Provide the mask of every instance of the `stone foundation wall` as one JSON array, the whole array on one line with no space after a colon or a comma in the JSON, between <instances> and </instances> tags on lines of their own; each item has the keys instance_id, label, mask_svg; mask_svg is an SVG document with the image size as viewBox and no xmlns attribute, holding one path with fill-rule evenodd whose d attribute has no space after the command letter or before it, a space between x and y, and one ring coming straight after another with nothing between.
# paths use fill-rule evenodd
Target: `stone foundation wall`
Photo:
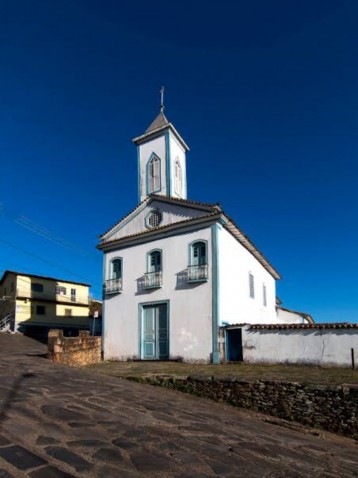
<instances>
[{"instance_id":1,"label":"stone foundation wall","mask_svg":"<svg viewBox=\"0 0 358 478\"><path fill-rule=\"evenodd\" d=\"M78 337L63 337L63 330L50 330L48 336L48 358L54 362L72 366L80 366L101 362L101 337L97 337L90 336L88 331L80 331Z\"/></svg>"},{"instance_id":2,"label":"stone foundation wall","mask_svg":"<svg viewBox=\"0 0 358 478\"><path fill-rule=\"evenodd\" d=\"M234 379L220 379L204 377L193 377L179 378L156 376L143 378L144 382L169 388L226 403L243 408L248 408L277 417L292 421L296 421L311 427L322 428L329 431L358 439L358 385L331 386L302 384L271 381L245 381Z\"/></svg>"}]
</instances>

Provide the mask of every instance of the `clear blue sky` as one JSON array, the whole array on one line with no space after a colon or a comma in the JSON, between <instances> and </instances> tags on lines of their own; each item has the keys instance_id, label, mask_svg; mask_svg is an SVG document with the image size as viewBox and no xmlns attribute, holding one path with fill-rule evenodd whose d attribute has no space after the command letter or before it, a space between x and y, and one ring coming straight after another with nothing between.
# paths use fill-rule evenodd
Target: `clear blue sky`
<instances>
[{"instance_id":1,"label":"clear blue sky","mask_svg":"<svg viewBox=\"0 0 358 478\"><path fill-rule=\"evenodd\" d=\"M114 0L4 0L0 1L0 271L11 269L92 283L94 297L101 297L102 255L95 248L97 237L137 204L137 175L136 150L130 139L142 133L158 113L160 86L166 85L166 114L192 149L187 158L189 199L219 203L282 274L277 293L285 306L313 314L316 321L358 321L357 253L358 219L358 114L358 4L357 0L205 1L157 2Z\"/></svg>"}]
</instances>

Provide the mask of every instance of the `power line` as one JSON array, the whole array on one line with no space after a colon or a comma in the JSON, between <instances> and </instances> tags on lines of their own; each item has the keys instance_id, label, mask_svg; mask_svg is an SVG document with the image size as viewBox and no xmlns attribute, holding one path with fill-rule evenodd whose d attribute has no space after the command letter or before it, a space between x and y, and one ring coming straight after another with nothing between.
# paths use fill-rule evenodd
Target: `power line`
<instances>
[{"instance_id":1,"label":"power line","mask_svg":"<svg viewBox=\"0 0 358 478\"><path fill-rule=\"evenodd\" d=\"M0 202L0 218L2 214L3 215L18 225L25 228L30 231L47 240L59 246L63 247L76 253L84 257L89 258L93 260L95 258L93 252L90 252L84 249L80 246L54 233L48 229L42 226L23 215L11 209L5 207L4 203Z\"/></svg>"},{"instance_id":2,"label":"power line","mask_svg":"<svg viewBox=\"0 0 358 478\"><path fill-rule=\"evenodd\" d=\"M20 251L21 252L31 256L43 262L69 273L74 276L86 281L87 282L92 282L91 280L85 277L75 273L74 272L48 260L35 254L31 252L14 245L7 241L1 238L0 237L0 242L1 242L12 248ZM99 287L102 287L102 285L100 286L98 281L94 283Z\"/></svg>"}]
</instances>

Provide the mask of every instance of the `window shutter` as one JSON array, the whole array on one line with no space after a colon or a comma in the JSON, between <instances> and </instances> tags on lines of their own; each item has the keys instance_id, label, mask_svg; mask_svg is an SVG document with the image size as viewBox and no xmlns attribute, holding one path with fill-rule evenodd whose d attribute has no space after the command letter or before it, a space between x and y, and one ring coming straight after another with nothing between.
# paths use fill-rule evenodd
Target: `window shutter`
<instances>
[{"instance_id":1,"label":"window shutter","mask_svg":"<svg viewBox=\"0 0 358 478\"><path fill-rule=\"evenodd\" d=\"M153 191L160 189L160 162L158 158L154 158L153 161Z\"/></svg>"},{"instance_id":2,"label":"window shutter","mask_svg":"<svg viewBox=\"0 0 358 478\"><path fill-rule=\"evenodd\" d=\"M182 179L181 168L179 161L176 161L175 166L175 192L180 195L181 195L181 188L182 190L181 179Z\"/></svg>"}]
</instances>

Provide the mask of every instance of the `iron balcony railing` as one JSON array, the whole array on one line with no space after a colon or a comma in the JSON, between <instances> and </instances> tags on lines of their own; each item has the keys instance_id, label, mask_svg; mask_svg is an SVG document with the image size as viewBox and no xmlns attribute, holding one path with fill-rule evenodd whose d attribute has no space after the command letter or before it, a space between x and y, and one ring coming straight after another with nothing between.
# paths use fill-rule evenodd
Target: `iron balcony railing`
<instances>
[{"instance_id":1,"label":"iron balcony railing","mask_svg":"<svg viewBox=\"0 0 358 478\"><path fill-rule=\"evenodd\" d=\"M208 267L205 263L205 265L196 265L188 266L188 281L191 282L207 281L208 279Z\"/></svg>"},{"instance_id":2,"label":"iron balcony railing","mask_svg":"<svg viewBox=\"0 0 358 478\"><path fill-rule=\"evenodd\" d=\"M120 278L116 278L118 279L114 279L106 280L105 287L105 293L108 294L114 294L122 292L122 279Z\"/></svg>"},{"instance_id":3,"label":"iron balcony railing","mask_svg":"<svg viewBox=\"0 0 358 478\"><path fill-rule=\"evenodd\" d=\"M147 288L154 288L161 287L162 285L162 271L156 271L158 272L153 272L145 273L144 280L144 287Z\"/></svg>"}]
</instances>

